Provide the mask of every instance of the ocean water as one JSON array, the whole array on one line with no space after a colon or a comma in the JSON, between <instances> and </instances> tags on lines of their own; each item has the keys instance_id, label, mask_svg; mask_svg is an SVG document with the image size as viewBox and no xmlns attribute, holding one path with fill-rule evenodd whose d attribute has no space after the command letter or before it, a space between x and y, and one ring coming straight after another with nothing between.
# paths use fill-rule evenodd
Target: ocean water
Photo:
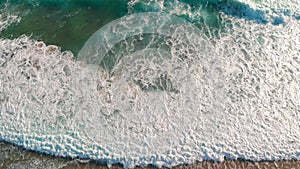
<instances>
[{"instance_id":1,"label":"ocean water","mask_svg":"<svg viewBox=\"0 0 300 169\"><path fill-rule=\"evenodd\" d=\"M79 0L28 0L24 1L12 0L1 0L0 8L0 141L6 141L28 149L57 156L98 160L106 164L120 163L126 168L150 165L170 167L181 164L189 164L205 160L222 161L226 158L256 161L300 160L300 2L296 0L176 0L118 0L114 1L104 0L87 1Z\"/></svg>"}]
</instances>

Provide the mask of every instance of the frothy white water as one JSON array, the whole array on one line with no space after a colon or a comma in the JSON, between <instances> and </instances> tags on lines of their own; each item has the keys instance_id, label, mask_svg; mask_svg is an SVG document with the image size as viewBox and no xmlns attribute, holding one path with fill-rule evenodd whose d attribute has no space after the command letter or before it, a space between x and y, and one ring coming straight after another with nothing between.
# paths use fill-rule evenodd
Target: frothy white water
<instances>
[{"instance_id":1,"label":"frothy white water","mask_svg":"<svg viewBox=\"0 0 300 169\"><path fill-rule=\"evenodd\" d=\"M13 23L19 22L20 20L20 18L18 16L14 15L8 15L6 16L2 14L0 14L0 32L6 28Z\"/></svg>"},{"instance_id":2,"label":"frothy white water","mask_svg":"<svg viewBox=\"0 0 300 169\"><path fill-rule=\"evenodd\" d=\"M24 37L13 40L0 40L0 138L31 149L57 155L97 159L109 163L121 163L128 167L150 164L170 166L209 159L219 161L226 157L234 159L238 158L256 160L300 159L300 101L300 57L300 22L292 16L283 16L286 24L276 25L258 23L223 15L223 24L228 26L220 38L209 39L204 36L186 37L189 42L193 42L195 48L188 46L185 50L181 50L187 41L176 41L176 38L162 36L157 38L165 38L165 45L157 45L154 40L143 40L141 35L140 42L147 42L144 50L134 45L139 43L125 36L120 46L109 46L112 52L105 57L113 56L117 58L111 69L104 64L111 62L103 60L105 69L74 60L70 52L61 52L54 46L47 46ZM175 34L185 29L176 29Z\"/></svg>"},{"instance_id":3,"label":"frothy white water","mask_svg":"<svg viewBox=\"0 0 300 169\"><path fill-rule=\"evenodd\" d=\"M18 9L18 6L15 7L16 9L13 9L9 6L11 5L9 1L6 1L2 6L1 4L0 15L0 33L5 29L12 24L13 24L17 23L21 21L22 16L24 16L29 12L27 11L21 11L15 10Z\"/></svg>"}]
</instances>

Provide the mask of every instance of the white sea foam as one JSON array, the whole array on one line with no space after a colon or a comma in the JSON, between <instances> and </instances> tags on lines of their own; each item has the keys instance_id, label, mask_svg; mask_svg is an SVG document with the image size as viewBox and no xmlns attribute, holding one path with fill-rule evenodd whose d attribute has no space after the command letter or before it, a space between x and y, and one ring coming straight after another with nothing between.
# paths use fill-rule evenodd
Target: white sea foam
<instances>
[{"instance_id":1,"label":"white sea foam","mask_svg":"<svg viewBox=\"0 0 300 169\"><path fill-rule=\"evenodd\" d=\"M11 15L6 13L2 13L2 15L0 12L0 32L5 29L10 25L14 23L20 22L21 18L16 15Z\"/></svg>"},{"instance_id":2,"label":"white sea foam","mask_svg":"<svg viewBox=\"0 0 300 169\"><path fill-rule=\"evenodd\" d=\"M10 10L9 9L9 5L10 5L9 1L7 1L1 6L2 8L0 10L0 33L10 25L14 23L16 23L20 22L21 18L20 13L19 15L18 11L13 12Z\"/></svg>"},{"instance_id":3,"label":"white sea foam","mask_svg":"<svg viewBox=\"0 0 300 169\"><path fill-rule=\"evenodd\" d=\"M0 9L0 33L10 25L19 23L21 21L22 17L25 17L30 11L30 9L25 7L26 6L25 4L27 3L18 3L16 4L12 3L8 0L6 0L5 3L2 3ZM36 6L38 6L38 2L32 1L30 2L29 2L33 7Z\"/></svg>"},{"instance_id":4,"label":"white sea foam","mask_svg":"<svg viewBox=\"0 0 300 169\"><path fill-rule=\"evenodd\" d=\"M121 36L113 36L107 33L104 55L98 62L102 62L102 68L91 64L89 60L75 61L71 52L60 52L58 47L45 45L23 36L13 40L1 39L0 46L0 138L27 148L56 155L96 159L108 163L121 163L128 167L151 164L159 166L170 166L204 160L222 161L225 157L233 159L239 158L253 160L261 160L300 159L300 69L300 36L300 22L294 16L283 16L286 23L278 25L257 23L253 20L239 19L222 14L223 22L227 27L218 38L209 39L199 30L194 30L195 36L186 36L188 32L179 33L190 25L177 26L174 32L169 31L155 36L140 36L147 25L140 21L129 26L140 27L140 31L129 34L132 38L124 36L121 41L117 40ZM111 56L116 57L112 66L107 65ZM162 38L166 40L163 44L157 44L156 40ZM109 44L111 38L120 45ZM115 33L122 32L122 29L111 29ZM167 19L164 13L160 19ZM153 26L154 22L147 22ZM191 44L184 48L186 43Z\"/></svg>"}]
</instances>

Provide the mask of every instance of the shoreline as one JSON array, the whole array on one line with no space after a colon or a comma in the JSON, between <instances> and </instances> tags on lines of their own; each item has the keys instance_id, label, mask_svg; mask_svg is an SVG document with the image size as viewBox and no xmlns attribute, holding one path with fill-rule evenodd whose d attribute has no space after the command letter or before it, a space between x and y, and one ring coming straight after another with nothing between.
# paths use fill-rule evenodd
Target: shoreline
<instances>
[{"instance_id":1,"label":"shoreline","mask_svg":"<svg viewBox=\"0 0 300 169\"><path fill-rule=\"evenodd\" d=\"M46 154L40 153L22 148L7 142L0 141L0 168L9 168L13 167L21 166L34 169L35 168L45 168L74 169L107 169L109 168L106 164L97 162L93 160L79 159L73 159L65 157L58 157ZM244 160L229 160L229 159L222 162L205 161L199 162L192 164L179 165L171 168L174 169L224 169L296 169L300 168L300 161L294 160L272 161L255 162ZM110 169L123 169L122 165L118 164L110 165ZM137 169L156 169L157 167L150 165L145 167L134 167Z\"/></svg>"}]
</instances>

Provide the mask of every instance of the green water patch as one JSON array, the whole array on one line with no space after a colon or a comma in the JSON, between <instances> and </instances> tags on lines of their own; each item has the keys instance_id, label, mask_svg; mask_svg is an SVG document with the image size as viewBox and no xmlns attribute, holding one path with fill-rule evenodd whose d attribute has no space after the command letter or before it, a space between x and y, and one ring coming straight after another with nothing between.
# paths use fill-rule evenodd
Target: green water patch
<instances>
[{"instance_id":1,"label":"green water patch","mask_svg":"<svg viewBox=\"0 0 300 169\"><path fill-rule=\"evenodd\" d=\"M19 23L12 25L0 33L0 38L15 38L24 34L32 37L38 40L41 40L48 44L52 44L60 46L64 50L70 50L76 54L91 35L101 27L110 22L127 14L127 0L114 0L114 3L110 0L60 0L26 1L21 1L11 0L9 3L8 8L6 12L10 12L14 10L24 11L23 16L24 15ZM1 3L2 7L6 4Z\"/></svg>"},{"instance_id":2,"label":"green water patch","mask_svg":"<svg viewBox=\"0 0 300 169\"><path fill-rule=\"evenodd\" d=\"M216 38L220 37L222 33L225 33L231 30L231 20L220 17L221 13L232 16L235 18L243 18L247 20L252 20L262 24L267 24L263 11L253 9L248 5L236 0L169 0L165 0L162 8L156 1L144 0L139 1L132 6L128 8L128 0L39 0L0 0L0 13L15 13L22 18L20 22L12 25L0 33L0 38L15 38L24 34L45 42L49 44L59 45L64 50L71 50L76 55L83 45L93 33L106 24L127 14L143 12L160 12L171 13L185 19L194 24L205 33L208 38ZM284 23L283 19L279 18L276 23ZM258 3L260 0L253 0ZM178 10L182 12L173 12Z\"/></svg>"},{"instance_id":3,"label":"green water patch","mask_svg":"<svg viewBox=\"0 0 300 169\"><path fill-rule=\"evenodd\" d=\"M9 0L8 3L4 3L4 0L0 0L0 9L8 5L6 11L0 11L1 12L17 13L22 18L20 22L12 25L0 33L0 38L15 38L24 34L28 36L32 36L35 39L43 41L48 44L52 44L60 46L64 50L70 50L76 55L83 45L93 33L106 24L116 19L128 14L127 0L114 0L113 2L110 0L24 0ZM218 4L221 2L207 1L183 1L179 3L188 4L191 8L191 14L199 16L191 19L189 15L183 14L176 14L176 15L189 21L196 25L200 29L204 30L208 37L219 37L219 30L222 29L222 21L218 15ZM162 12L171 13L176 5L174 0L164 1L164 9L160 11L158 5L154 3L138 3L134 5L131 12L135 13L144 12ZM199 10L200 7L204 10Z\"/></svg>"}]
</instances>

